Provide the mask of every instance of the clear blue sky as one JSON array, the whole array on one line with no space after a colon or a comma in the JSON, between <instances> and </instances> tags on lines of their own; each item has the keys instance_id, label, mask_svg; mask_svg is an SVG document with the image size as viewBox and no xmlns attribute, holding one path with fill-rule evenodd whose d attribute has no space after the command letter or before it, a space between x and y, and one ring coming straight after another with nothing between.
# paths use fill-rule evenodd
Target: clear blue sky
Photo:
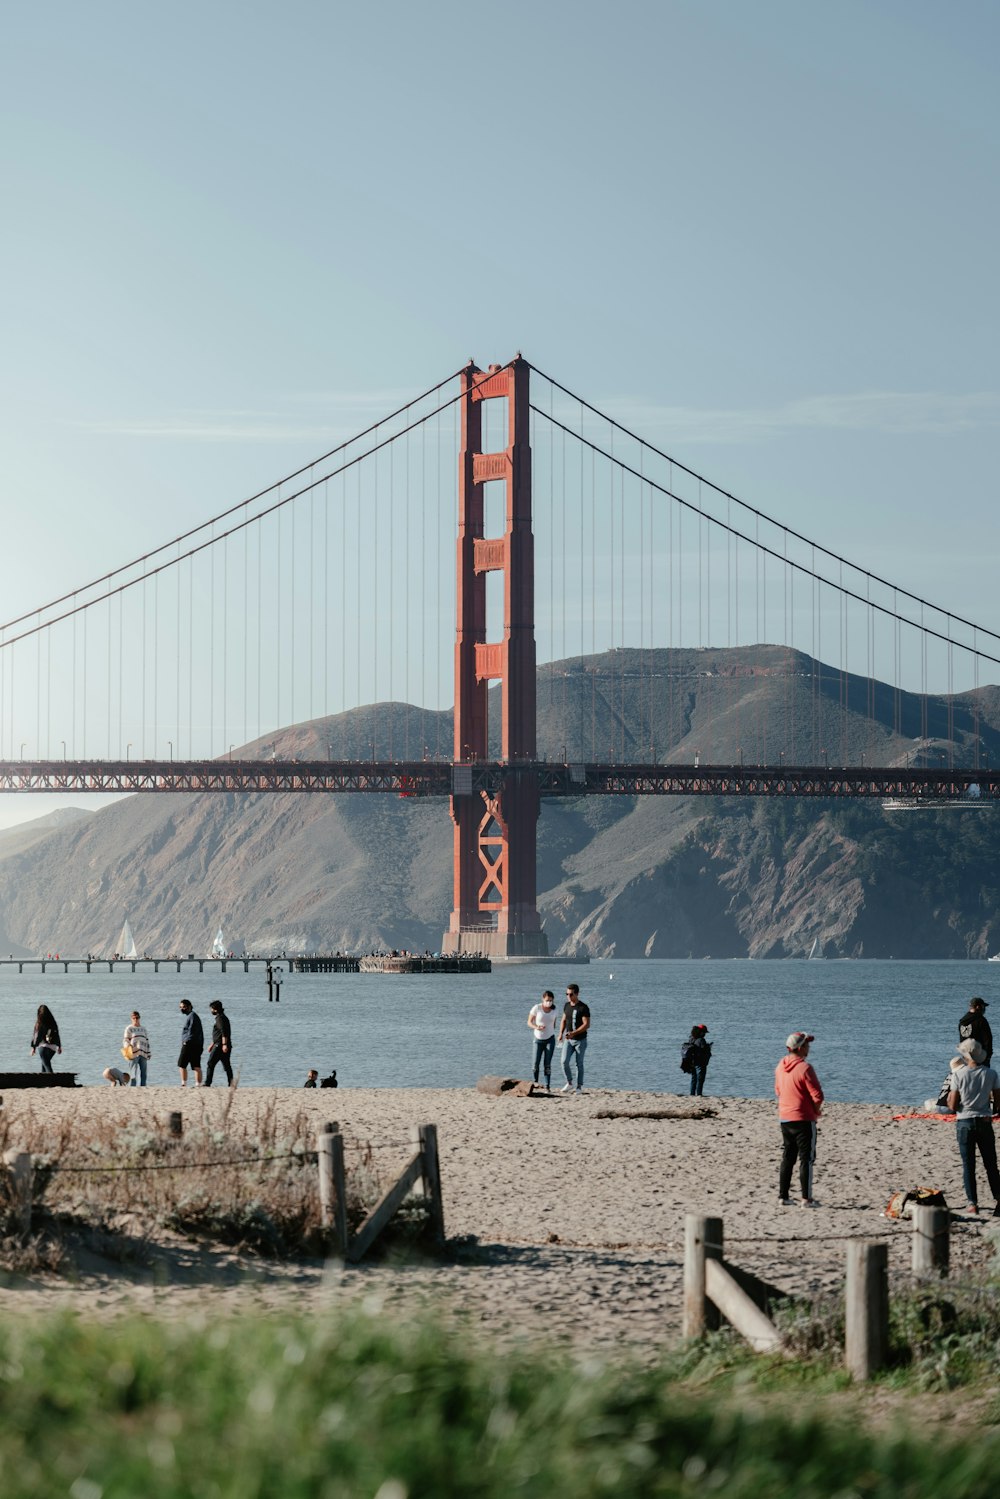
<instances>
[{"instance_id":1,"label":"clear blue sky","mask_svg":"<svg viewBox=\"0 0 1000 1499\"><path fill-rule=\"evenodd\" d=\"M481 364L523 354L752 503L930 598L998 629L995 540L1000 443L997 277L1000 11L979 0L947 6L915 0L618 3L376 5L179 3L164 7L58 1L7 13L0 76L5 231L0 246L5 311L0 346L0 501L5 619L158 542L305 461L401 393L417 392L473 355Z\"/></svg>"}]
</instances>

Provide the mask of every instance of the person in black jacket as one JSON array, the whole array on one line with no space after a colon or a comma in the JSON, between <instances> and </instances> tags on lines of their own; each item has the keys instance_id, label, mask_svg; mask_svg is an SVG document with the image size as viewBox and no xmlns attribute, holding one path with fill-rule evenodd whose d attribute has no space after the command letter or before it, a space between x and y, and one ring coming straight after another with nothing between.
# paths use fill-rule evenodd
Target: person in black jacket
<instances>
[{"instance_id":1,"label":"person in black jacket","mask_svg":"<svg viewBox=\"0 0 1000 1499\"><path fill-rule=\"evenodd\" d=\"M31 1042L31 1055L39 1054L42 1072L53 1073L52 1060L53 1054L57 1052L61 1054L61 1041L58 1026L53 1015L45 1004L41 1004L38 1008L36 1021Z\"/></svg>"},{"instance_id":2,"label":"person in black jacket","mask_svg":"<svg viewBox=\"0 0 1000 1499\"><path fill-rule=\"evenodd\" d=\"M992 1032L984 1012L988 1003L980 997L975 997L970 1000L969 1009L960 1019L958 1027L960 1040L972 1039L978 1041L985 1053L985 1065L990 1067L993 1050Z\"/></svg>"},{"instance_id":3,"label":"person in black jacket","mask_svg":"<svg viewBox=\"0 0 1000 1499\"><path fill-rule=\"evenodd\" d=\"M702 1096L708 1066L712 1051L712 1045L705 1039L708 1028L705 1024L697 1024L692 1027L689 1038L682 1048L682 1059L690 1075L690 1095L695 1096Z\"/></svg>"},{"instance_id":4,"label":"person in black jacket","mask_svg":"<svg viewBox=\"0 0 1000 1499\"><path fill-rule=\"evenodd\" d=\"M227 1086L233 1086L233 1076L230 1057L232 1049L231 1022L225 1012L221 1001L215 1000L209 1006L213 1019L213 1026L211 1042L208 1054L208 1062L205 1086L212 1087L213 1075L216 1067L220 1062L228 1080Z\"/></svg>"}]
</instances>

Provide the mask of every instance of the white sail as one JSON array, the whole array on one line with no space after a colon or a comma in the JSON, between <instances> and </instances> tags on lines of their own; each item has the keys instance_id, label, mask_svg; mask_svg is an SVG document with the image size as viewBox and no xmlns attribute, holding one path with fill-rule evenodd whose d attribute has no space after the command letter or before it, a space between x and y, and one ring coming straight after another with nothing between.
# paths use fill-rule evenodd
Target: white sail
<instances>
[{"instance_id":1,"label":"white sail","mask_svg":"<svg viewBox=\"0 0 1000 1499\"><path fill-rule=\"evenodd\" d=\"M819 944L819 940L818 936L814 940L812 946L808 955L809 959L815 958Z\"/></svg>"},{"instance_id":2,"label":"white sail","mask_svg":"<svg viewBox=\"0 0 1000 1499\"><path fill-rule=\"evenodd\" d=\"M139 956L136 948L132 931L128 919L126 919L117 943L116 952L118 956L129 959L135 959Z\"/></svg>"},{"instance_id":3,"label":"white sail","mask_svg":"<svg viewBox=\"0 0 1000 1499\"><path fill-rule=\"evenodd\" d=\"M228 949L225 943L221 925L216 934L212 947L210 956L220 958L228 956Z\"/></svg>"}]
</instances>

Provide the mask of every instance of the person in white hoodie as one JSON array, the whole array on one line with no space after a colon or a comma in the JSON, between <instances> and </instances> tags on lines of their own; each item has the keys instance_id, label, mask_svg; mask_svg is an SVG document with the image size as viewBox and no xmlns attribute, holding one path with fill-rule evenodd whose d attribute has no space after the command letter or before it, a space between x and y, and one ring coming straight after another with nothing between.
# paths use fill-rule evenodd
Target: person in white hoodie
<instances>
[{"instance_id":1,"label":"person in white hoodie","mask_svg":"<svg viewBox=\"0 0 1000 1499\"><path fill-rule=\"evenodd\" d=\"M540 1067L544 1073L546 1090L551 1092L551 1071L552 1059L555 1047L555 1030L557 1019L554 995L552 991L545 990L540 1003L533 1006L529 1013L527 1023L532 1030L535 1039L533 1069L533 1081L538 1084Z\"/></svg>"}]
</instances>

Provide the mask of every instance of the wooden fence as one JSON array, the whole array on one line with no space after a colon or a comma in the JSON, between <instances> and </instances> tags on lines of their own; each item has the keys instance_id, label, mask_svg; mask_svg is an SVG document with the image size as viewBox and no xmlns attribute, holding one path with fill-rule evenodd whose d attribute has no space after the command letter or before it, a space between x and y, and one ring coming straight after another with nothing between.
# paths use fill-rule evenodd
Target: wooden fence
<instances>
[{"instance_id":1,"label":"wooden fence","mask_svg":"<svg viewBox=\"0 0 1000 1499\"><path fill-rule=\"evenodd\" d=\"M397 1179L352 1235L348 1228L344 1142L337 1122L324 1125L317 1138L317 1154L322 1222L331 1229L334 1251L350 1263L357 1263L376 1241L410 1196L422 1197L426 1201L432 1243L443 1246L445 1236L436 1126L428 1124L410 1128L414 1154Z\"/></svg>"},{"instance_id":2,"label":"wooden fence","mask_svg":"<svg viewBox=\"0 0 1000 1499\"><path fill-rule=\"evenodd\" d=\"M324 1124L317 1138L318 1189L322 1223L330 1230L333 1251L350 1263L357 1263L371 1248L410 1196L422 1198L426 1204L431 1242L438 1247L444 1245L445 1235L436 1126L431 1124L412 1126L410 1136L414 1152L408 1164L354 1233L349 1232L344 1142L338 1122ZM4 1153L6 1200L14 1229L23 1239L30 1233L33 1201L34 1160L29 1153L12 1149ZM167 1131L175 1139L183 1135L183 1115L175 1110L168 1115ZM199 1169L199 1163L178 1163L176 1170ZM257 1164L256 1159L228 1164ZM143 1166L134 1166L131 1173L141 1173ZM162 1162L152 1169L163 1169Z\"/></svg>"},{"instance_id":3,"label":"wooden fence","mask_svg":"<svg viewBox=\"0 0 1000 1499\"><path fill-rule=\"evenodd\" d=\"M723 1317L759 1352L786 1352L782 1336L770 1316L772 1305L790 1295L724 1259L724 1234L722 1218L687 1215L685 1222L683 1333L686 1338L698 1337L718 1327ZM856 1379L865 1380L886 1365L888 1354L889 1293L888 1288L888 1245L885 1240L847 1239L845 1298L845 1365ZM946 1208L917 1206L912 1209L912 1271L915 1276L948 1276L950 1217Z\"/></svg>"}]
</instances>

